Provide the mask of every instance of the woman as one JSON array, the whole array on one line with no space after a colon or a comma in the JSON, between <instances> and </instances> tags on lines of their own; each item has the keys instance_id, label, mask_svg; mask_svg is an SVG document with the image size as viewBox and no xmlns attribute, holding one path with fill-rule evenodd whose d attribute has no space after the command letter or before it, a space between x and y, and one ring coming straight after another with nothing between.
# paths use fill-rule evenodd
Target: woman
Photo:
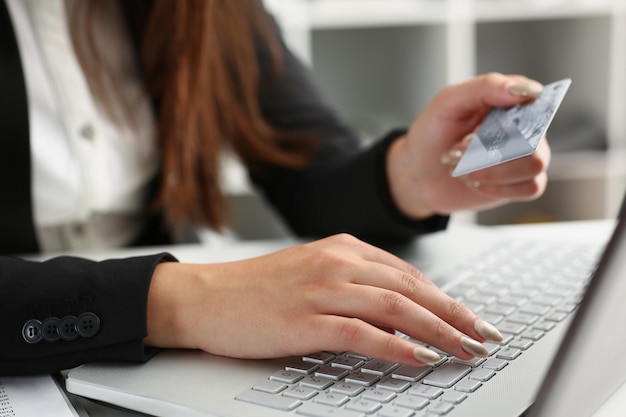
<instances>
[{"instance_id":1,"label":"woman","mask_svg":"<svg viewBox=\"0 0 626 417\"><path fill-rule=\"evenodd\" d=\"M448 214L459 209L480 209L538 197L544 190L550 153L545 141L535 155L458 179L449 176L465 145L463 138L475 130L491 106L509 106L528 101L541 91L541 85L524 77L489 74L444 89L406 131L397 129L366 150L320 99L306 70L285 47L259 0L206 1L202 0L113 1L7 0L0 8L1 123L6 146L0 157L3 198L0 247L4 255L80 248L169 243L189 223L223 227L226 207L220 189L218 158L222 150L234 150L248 168L253 181L299 235L321 239L258 258L219 264L193 265L178 263L169 254L97 262L63 256L41 263L8 256L0 257L0 291L4 337L0 349L0 374L50 372L93 360L147 360L151 347L199 348L211 353L250 358L296 355L319 350L349 350L393 361L420 365L438 360L436 352L392 336L394 328L464 359L487 353L481 342L501 338L496 329L444 294L414 267L362 240L401 239L445 228Z\"/></svg>"}]
</instances>

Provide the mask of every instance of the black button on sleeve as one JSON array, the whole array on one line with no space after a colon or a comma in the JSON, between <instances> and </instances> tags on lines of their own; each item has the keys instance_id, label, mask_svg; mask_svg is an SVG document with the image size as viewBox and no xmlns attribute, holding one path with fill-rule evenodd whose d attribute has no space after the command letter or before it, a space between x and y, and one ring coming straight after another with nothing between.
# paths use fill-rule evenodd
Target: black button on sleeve
<instances>
[{"instance_id":1,"label":"black button on sleeve","mask_svg":"<svg viewBox=\"0 0 626 417\"><path fill-rule=\"evenodd\" d=\"M87 312L80 315L77 319L76 325L75 327L78 334L83 337L86 338L92 337L96 335L100 329L100 325L101 325L99 317L95 314L90 312Z\"/></svg>"},{"instance_id":2,"label":"black button on sleeve","mask_svg":"<svg viewBox=\"0 0 626 417\"><path fill-rule=\"evenodd\" d=\"M51 317L44 320L41 325L42 331L42 336L45 341L50 342L54 342L60 340L61 336L59 333L59 327L60 319L56 317Z\"/></svg>"},{"instance_id":3,"label":"black button on sleeve","mask_svg":"<svg viewBox=\"0 0 626 417\"><path fill-rule=\"evenodd\" d=\"M70 315L63 317L60 321L58 329L60 335L62 340L67 341L72 341L80 337L76 330L76 326L77 320L76 316Z\"/></svg>"},{"instance_id":4,"label":"black button on sleeve","mask_svg":"<svg viewBox=\"0 0 626 417\"><path fill-rule=\"evenodd\" d=\"M22 329L22 335L25 341L30 344L34 344L38 343L43 339L42 334L41 328L42 322L36 319L31 319L25 323Z\"/></svg>"}]
</instances>

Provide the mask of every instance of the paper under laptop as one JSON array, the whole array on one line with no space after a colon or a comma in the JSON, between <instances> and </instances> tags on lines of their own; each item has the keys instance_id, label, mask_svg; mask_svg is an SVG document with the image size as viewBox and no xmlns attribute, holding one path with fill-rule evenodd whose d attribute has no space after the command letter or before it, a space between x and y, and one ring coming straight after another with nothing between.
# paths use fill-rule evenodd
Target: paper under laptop
<instances>
[{"instance_id":1,"label":"paper under laptop","mask_svg":"<svg viewBox=\"0 0 626 417\"><path fill-rule=\"evenodd\" d=\"M51 375L37 375L33 376L0 376L0 417L38 417L42 416L53 417L89 417L80 405L73 404L67 396L56 379Z\"/></svg>"},{"instance_id":2,"label":"paper under laptop","mask_svg":"<svg viewBox=\"0 0 626 417\"><path fill-rule=\"evenodd\" d=\"M598 272L593 276L588 294L573 319L574 326L569 328L570 319L557 324L556 328L535 342L535 347L524 352L462 402L443 415L450 416L496 416L501 417L522 415L540 394L536 408L530 410L532 417L552 416L581 417L591 416L626 379L626 361L622 360L626 340L626 327L621 324L626 311L626 234L623 223L624 213L623 207L620 216L621 220L603 257ZM197 351L165 350L145 364L91 363L70 372L67 379L67 390L73 393L126 408L157 416L279 417L302 414L304 408L282 411L237 400L234 398L283 367L294 359L258 360L242 360L220 357ZM327 415L380 415L375 412L370 414L349 412L343 408ZM477 247L482 239L492 245L494 237L480 239L480 233L472 243ZM415 409L415 416L424 415L422 410ZM564 344L560 344L568 328Z\"/></svg>"}]
</instances>

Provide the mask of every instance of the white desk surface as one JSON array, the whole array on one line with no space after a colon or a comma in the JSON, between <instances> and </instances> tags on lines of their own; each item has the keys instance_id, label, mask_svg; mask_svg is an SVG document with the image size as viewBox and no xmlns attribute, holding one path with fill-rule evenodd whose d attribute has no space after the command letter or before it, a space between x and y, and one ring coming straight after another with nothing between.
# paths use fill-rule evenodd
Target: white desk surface
<instances>
[{"instance_id":1,"label":"white desk surface","mask_svg":"<svg viewBox=\"0 0 626 417\"><path fill-rule=\"evenodd\" d=\"M460 224L452 224L448 230L430 235L419 237L407 248L402 248L398 254L411 253L411 262L424 271L436 274L442 264L449 266L477 252L477 240L496 239L504 233L525 238L578 240L584 242L604 242L610 235L614 221L593 221L532 224L534 225L489 227ZM87 252L78 254L97 259L132 256L153 253L160 251L169 251L182 262L212 262L242 259L272 252L296 244L298 240L286 239L281 240L236 242L216 245L187 245L152 248L138 248L100 252ZM89 417L135 417L144 415L98 404L82 399L78 399L78 405L83 407ZM620 395L614 397L593 417L604 417L621 415L626 405L626 384L620 391Z\"/></svg>"}]
</instances>

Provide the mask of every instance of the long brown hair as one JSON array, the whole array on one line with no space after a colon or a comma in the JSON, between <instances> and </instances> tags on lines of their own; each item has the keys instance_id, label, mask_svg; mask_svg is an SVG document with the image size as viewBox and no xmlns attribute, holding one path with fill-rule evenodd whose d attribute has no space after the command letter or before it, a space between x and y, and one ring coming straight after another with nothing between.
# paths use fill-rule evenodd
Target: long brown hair
<instances>
[{"instance_id":1,"label":"long brown hair","mask_svg":"<svg viewBox=\"0 0 626 417\"><path fill-rule=\"evenodd\" d=\"M209 225L219 230L226 220L226 200L220 188L219 151L230 145L251 170L268 164L294 168L305 166L315 146L311 137L278 129L267 123L259 104L260 73L255 42L263 42L271 51L276 70L280 70L281 54L279 41L270 27L261 0L122 0L120 4L137 45L139 67L157 109L157 137L162 153L162 173L156 203L165 213L166 222L177 227L188 221ZM103 72L104 65L92 37L90 21L104 0L67 0L72 34L79 58L86 73ZM92 90L111 114L109 95L100 77L90 77ZM127 103L128 110L132 110L132 103Z\"/></svg>"}]
</instances>

